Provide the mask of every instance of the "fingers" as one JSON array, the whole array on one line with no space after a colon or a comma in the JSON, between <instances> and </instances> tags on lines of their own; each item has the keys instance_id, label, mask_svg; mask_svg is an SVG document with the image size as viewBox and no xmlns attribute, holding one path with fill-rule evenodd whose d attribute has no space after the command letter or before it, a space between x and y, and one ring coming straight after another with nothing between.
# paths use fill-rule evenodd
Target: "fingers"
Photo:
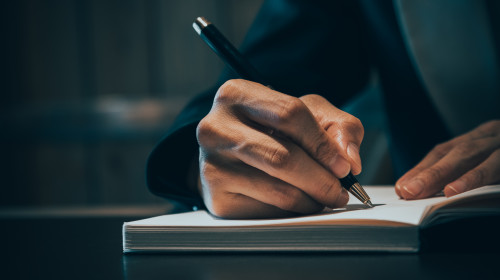
<instances>
[{"instance_id":1,"label":"fingers","mask_svg":"<svg viewBox=\"0 0 500 280\"><path fill-rule=\"evenodd\" d=\"M396 182L396 192L401 198L412 199L420 197L425 197L425 193L417 196L413 195L419 188L415 187L417 190L413 190L406 185L413 179L419 180L417 176L426 170L431 174L443 173L439 165L435 169L433 166L452 151L460 151L467 153L470 148L472 152L478 150L471 146L474 142L483 139L490 139L489 147L485 153L490 154L496 150L500 133L500 120L494 120L485 123L479 126L470 132L457 137L445 143L437 145L419 164L409 171ZM433 180L428 178L433 176L422 174L420 179L421 185L426 185L424 188L430 185L429 190L426 194L431 195L436 189L440 190L441 186ZM455 164L455 162L467 161L466 157L462 158L459 152L457 157L451 159L450 163ZM466 162L469 167L464 171L458 172L460 175L474 167L479 163ZM456 179L449 176L446 183L448 183ZM411 192L402 189L406 186ZM438 179L443 176L437 176ZM446 172L446 167L444 171Z\"/></svg>"},{"instance_id":2,"label":"fingers","mask_svg":"<svg viewBox=\"0 0 500 280\"><path fill-rule=\"evenodd\" d=\"M320 203L332 208L343 206L347 203L348 197L347 192L341 187L340 183L334 175L319 164L300 148L292 142L282 139L269 137L257 131L248 132L252 141L247 141L234 150L235 156L247 164L265 172L271 176L279 179L291 185L295 186Z\"/></svg>"},{"instance_id":3,"label":"fingers","mask_svg":"<svg viewBox=\"0 0 500 280\"><path fill-rule=\"evenodd\" d=\"M207 208L217 216L226 218L247 217L282 217L293 213L307 214L317 212L326 205L333 208L344 206L347 202L349 197L336 178L294 143L288 140L275 135L268 135L252 127L240 123L230 118L225 118L223 123L214 120L222 117L213 114L198 124L198 139L200 143L200 173L202 181L202 191ZM235 201L253 205L257 208L242 209ZM262 203L273 207L262 207ZM260 203L249 202L249 199L257 201Z\"/></svg>"},{"instance_id":4,"label":"fingers","mask_svg":"<svg viewBox=\"0 0 500 280\"><path fill-rule=\"evenodd\" d=\"M456 139L444 144L436 146L420 163L401 178L396 185L396 193L401 197L405 199L418 199L431 196L444 189L446 195L453 195L476 187L495 182L495 175L488 175L491 173L497 174L500 165L496 155L500 145L500 139L498 136L492 137L463 137L461 142L456 141Z\"/></svg>"},{"instance_id":5,"label":"fingers","mask_svg":"<svg viewBox=\"0 0 500 280\"><path fill-rule=\"evenodd\" d=\"M445 143L436 146L433 150L426 155L423 160L399 179L396 183L395 189L398 196L402 198L408 199L412 196L411 194L412 190L410 190L410 196L408 190L403 190L404 187L408 188L406 185L419 174L421 173L435 164L444 157L446 156L453 146L449 143ZM427 183L425 179L423 184ZM426 177L424 173L423 177ZM428 172L433 172L432 170Z\"/></svg>"},{"instance_id":6,"label":"fingers","mask_svg":"<svg viewBox=\"0 0 500 280\"><path fill-rule=\"evenodd\" d=\"M470 190L486 185L491 184L495 184L500 182L500 174L499 170L500 162L500 150L498 150L492 154L482 163L475 168L469 171L462 176L460 178L449 184L444 188L444 194L448 197Z\"/></svg>"},{"instance_id":7,"label":"fingers","mask_svg":"<svg viewBox=\"0 0 500 280\"><path fill-rule=\"evenodd\" d=\"M348 158L346 149L342 149L326 132L318 123L307 106L301 100L275 91L256 83L245 81L239 81L235 82L228 82L221 87L216 97L216 103L226 103L232 107L232 110L244 115L248 120L264 127L270 128L294 142L313 158L339 178L343 178L350 172L351 168ZM252 95L244 94L244 92L252 92Z\"/></svg>"},{"instance_id":8,"label":"fingers","mask_svg":"<svg viewBox=\"0 0 500 280\"><path fill-rule=\"evenodd\" d=\"M347 192L341 185L337 178L345 177L353 166L353 171L359 173L361 169L358 149L363 135L362 126L357 119L339 110L325 100L310 95L302 100L272 90L259 84L242 80L226 82L217 92L211 112L197 125L197 137L200 147L200 184L205 203L211 212L221 217L265 217L312 213L320 210L325 206L333 208L344 206L350 197Z\"/></svg>"},{"instance_id":9,"label":"fingers","mask_svg":"<svg viewBox=\"0 0 500 280\"><path fill-rule=\"evenodd\" d=\"M401 186L410 179L414 178L418 174L427 168L433 165L444 157L451 150L453 146L447 143L438 145L426 155L422 161L400 178L396 184L396 189L401 189Z\"/></svg>"},{"instance_id":10,"label":"fingers","mask_svg":"<svg viewBox=\"0 0 500 280\"><path fill-rule=\"evenodd\" d=\"M297 215L297 213L289 212L246 196L240 194L230 193L224 194L224 207L219 206L218 208L208 210L217 217L228 219L253 219L276 218L292 217Z\"/></svg>"},{"instance_id":11,"label":"fingers","mask_svg":"<svg viewBox=\"0 0 500 280\"><path fill-rule=\"evenodd\" d=\"M398 196L403 197L402 190L403 185L413 178L419 173L433 165L447 155L450 151L458 146L463 145L472 141L492 137L497 137L500 133L500 121L495 120L484 123L468 133L464 134L452 139L448 142L437 145L420 163L400 178L396 184L396 192Z\"/></svg>"},{"instance_id":12,"label":"fingers","mask_svg":"<svg viewBox=\"0 0 500 280\"><path fill-rule=\"evenodd\" d=\"M274 178L261 171L240 162L233 162L226 164L222 164L218 162L213 162L209 159L204 159L202 163L204 167L204 183L215 187L205 193L206 200L211 202L207 206L212 213L217 216L227 218L238 218L281 217L302 214L308 214L320 211L324 206L314 200L302 191L276 178Z\"/></svg>"},{"instance_id":13,"label":"fingers","mask_svg":"<svg viewBox=\"0 0 500 280\"><path fill-rule=\"evenodd\" d=\"M225 125L225 130L216 134L207 133L211 136L213 142L220 145L216 148L211 149L217 151L218 155L222 155L226 158L232 158L234 161L239 160L267 174L301 190L317 202L332 208L343 206L348 202L348 194L341 186L336 177L312 158L296 144L286 139L275 136L271 136L247 126L228 121ZM214 130L206 127L207 126L213 125L213 121L208 124L200 123L201 130ZM243 180L250 175L242 171L243 177L236 177ZM273 190L261 190L267 193Z\"/></svg>"},{"instance_id":14,"label":"fingers","mask_svg":"<svg viewBox=\"0 0 500 280\"><path fill-rule=\"evenodd\" d=\"M307 95L300 98L311 110L316 120L323 129L327 131L327 135L331 138L336 140L336 142L340 147L340 151L342 151L351 165L352 170L351 170L354 175L361 173L362 166L359 154L359 150L364 134L364 129L359 119L337 108L320 95Z\"/></svg>"}]
</instances>

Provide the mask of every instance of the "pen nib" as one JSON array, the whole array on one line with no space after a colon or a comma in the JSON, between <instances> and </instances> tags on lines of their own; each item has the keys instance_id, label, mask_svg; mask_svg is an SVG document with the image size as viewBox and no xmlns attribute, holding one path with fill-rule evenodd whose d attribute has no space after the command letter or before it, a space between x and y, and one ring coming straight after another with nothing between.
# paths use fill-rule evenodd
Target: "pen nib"
<instances>
[{"instance_id":1,"label":"pen nib","mask_svg":"<svg viewBox=\"0 0 500 280\"><path fill-rule=\"evenodd\" d=\"M367 206L368 205L371 209L372 208L375 206L370 202L372 201L368 200L365 202Z\"/></svg>"}]
</instances>

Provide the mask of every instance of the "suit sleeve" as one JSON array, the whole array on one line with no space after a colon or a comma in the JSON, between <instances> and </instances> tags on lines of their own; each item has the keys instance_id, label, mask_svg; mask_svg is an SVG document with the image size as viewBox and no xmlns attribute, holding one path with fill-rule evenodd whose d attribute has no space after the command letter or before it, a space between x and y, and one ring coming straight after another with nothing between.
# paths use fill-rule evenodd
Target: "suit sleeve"
<instances>
[{"instance_id":1,"label":"suit sleeve","mask_svg":"<svg viewBox=\"0 0 500 280\"><path fill-rule=\"evenodd\" d=\"M366 85L369 71L369 62L365 54L362 23L355 1L321 1L275 0L265 2L256 18L243 43L240 50L272 86L277 90L293 96L300 96L313 93L322 95L335 105L340 106ZM154 194L192 206L203 207L203 203L198 194L190 192L186 184L190 164L198 155L198 146L195 133L197 124L210 110L216 90L224 82L237 76L226 68L214 87L199 95L185 107L165 136L153 150L148 160L146 173L148 187Z\"/></svg>"}]
</instances>

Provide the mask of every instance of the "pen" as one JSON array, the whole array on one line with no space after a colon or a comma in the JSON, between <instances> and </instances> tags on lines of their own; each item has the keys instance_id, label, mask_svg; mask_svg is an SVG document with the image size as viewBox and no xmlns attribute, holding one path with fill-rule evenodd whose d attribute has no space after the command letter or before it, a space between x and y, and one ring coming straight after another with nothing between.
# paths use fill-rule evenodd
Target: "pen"
<instances>
[{"instance_id":1,"label":"pen","mask_svg":"<svg viewBox=\"0 0 500 280\"><path fill-rule=\"evenodd\" d=\"M193 24L193 27L200 36L210 47L226 64L229 67L242 78L268 86L269 85L249 62L220 32L211 22L202 17L198 17ZM352 174L350 172L346 177L339 179L343 187L359 200L370 207L373 207L370 198L363 188Z\"/></svg>"}]
</instances>

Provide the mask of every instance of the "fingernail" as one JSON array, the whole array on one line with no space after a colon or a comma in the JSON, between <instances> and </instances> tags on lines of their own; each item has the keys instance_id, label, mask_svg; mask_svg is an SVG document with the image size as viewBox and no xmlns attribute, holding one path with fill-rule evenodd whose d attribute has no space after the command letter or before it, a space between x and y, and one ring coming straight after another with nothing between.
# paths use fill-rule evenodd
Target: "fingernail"
<instances>
[{"instance_id":1,"label":"fingernail","mask_svg":"<svg viewBox=\"0 0 500 280\"><path fill-rule=\"evenodd\" d=\"M423 186L421 181L419 180L412 180L402 188L410 194L415 197L419 195L423 190Z\"/></svg>"},{"instance_id":2,"label":"fingernail","mask_svg":"<svg viewBox=\"0 0 500 280\"><path fill-rule=\"evenodd\" d=\"M350 165L348 161L341 156L337 154L332 160L330 167L331 171L339 178L343 178L349 174L350 170Z\"/></svg>"},{"instance_id":3,"label":"fingernail","mask_svg":"<svg viewBox=\"0 0 500 280\"><path fill-rule=\"evenodd\" d=\"M400 199L405 199L403 195L402 196L401 192L396 192L397 197Z\"/></svg>"},{"instance_id":4,"label":"fingernail","mask_svg":"<svg viewBox=\"0 0 500 280\"><path fill-rule=\"evenodd\" d=\"M347 147L347 153L351 160L356 163L356 165L361 171L361 161L359 153L359 149L357 145L353 143L349 143Z\"/></svg>"},{"instance_id":5,"label":"fingernail","mask_svg":"<svg viewBox=\"0 0 500 280\"><path fill-rule=\"evenodd\" d=\"M395 188L397 189L397 193L400 198L402 198L401 189L402 191L402 189L400 184L396 184Z\"/></svg>"},{"instance_id":6,"label":"fingernail","mask_svg":"<svg viewBox=\"0 0 500 280\"><path fill-rule=\"evenodd\" d=\"M458 194L463 192L466 191L466 184L462 181L456 181L446 186L445 188L451 189L452 192L454 192L454 194L447 192L446 193L447 196L450 196Z\"/></svg>"}]
</instances>

